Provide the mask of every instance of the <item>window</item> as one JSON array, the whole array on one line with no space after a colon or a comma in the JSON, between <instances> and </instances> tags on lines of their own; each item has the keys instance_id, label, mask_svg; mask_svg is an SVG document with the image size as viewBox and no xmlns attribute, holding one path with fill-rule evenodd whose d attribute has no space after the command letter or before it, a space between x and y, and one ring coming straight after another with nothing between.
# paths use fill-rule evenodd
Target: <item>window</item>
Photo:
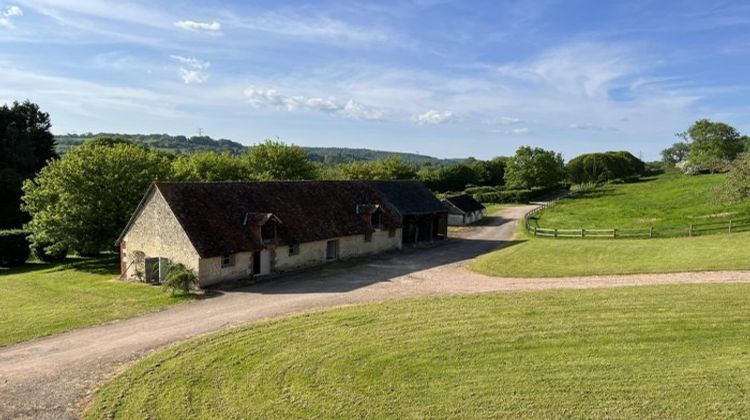
<instances>
[{"instance_id":1,"label":"window","mask_svg":"<svg viewBox=\"0 0 750 420\"><path fill-rule=\"evenodd\" d=\"M389 229L388 233L388 237L392 237L391 238L396 236L396 229Z\"/></svg>"},{"instance_id":2,"label":"window","mask_svg":"<svg viewBox=\"0 0 750 420\"><path fill-rule=\"evenodd\" d=\"M234 255L230 255L226 254L228 255L223 255L221 258L221 267L223 268L230 267L234 265Z\"/></svg>"},{"instance_id":3,"label":"window","mask_svg":"<svg viewBox=\"0 0 750 420\"><path fill-rule=\"evenodd\" d=\"M300 251L300 246L298 243L294 243L289 245L289 256L291 256L298 255Z\"/></svg>"},{"instance_id":4,"label":"window","mask_svg":"<svg viewBox=\"0 0 750 420\"><path fill-rule=\"evenodd\" d=\"M364 241L367 242L371 242L372 240L373 233L368 231L364 235Z\"/></svg>"}]
</instances>

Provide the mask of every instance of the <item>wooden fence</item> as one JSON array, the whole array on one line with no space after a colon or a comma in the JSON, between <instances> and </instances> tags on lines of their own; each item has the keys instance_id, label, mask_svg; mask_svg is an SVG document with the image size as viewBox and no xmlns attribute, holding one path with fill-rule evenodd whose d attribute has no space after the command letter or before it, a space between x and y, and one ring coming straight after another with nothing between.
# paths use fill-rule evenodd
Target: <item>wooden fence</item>
<instances>
[{"instance_id":1,"label":"wooden fence","mask_svg":"<svg viewBox=\"0 0 750 420\"><path fill-rule=\"evenodd\" d=\"M548 207L553 203L545 203L525 214L524 221L526 230L535 236L541 237L560 238L620 239L631 238L643 238L688 237L712 234L750 231L750 218L746 218L699 223L682 226L656 226L632 228L609 228L605 229L577 228L545 228L533 225L531 220L538 220L537 214L542 210Z\"/></svg>"}]
</instances>

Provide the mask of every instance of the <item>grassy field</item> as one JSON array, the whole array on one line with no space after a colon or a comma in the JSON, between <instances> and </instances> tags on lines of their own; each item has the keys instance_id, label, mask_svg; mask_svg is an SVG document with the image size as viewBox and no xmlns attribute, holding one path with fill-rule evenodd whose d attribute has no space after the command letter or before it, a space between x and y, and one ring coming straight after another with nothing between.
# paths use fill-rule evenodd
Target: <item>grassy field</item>
<instances>
[{"instance_id":1,"label":"grassy field","mask_svg":"<svg viewBox=\"0 0 750 420\"><path fill-rule=\"evenodd\" d=\"M584 417L589 418L716 418L741 417L750 412L750 343L747 332L750 328L750 284L663 286L484 295L406 301L347 308L244 327L190 341L153 355L131 368L100 390L88 412L88 418L494 418L499 417L530 418Z\"/></svg>"},{"instance_id":2,"label":"grassy field","mask_svg":"<svg viewBox=\"0 0 750 420\"><path fill-rule=\"evenodd\" d=\"M59 264L31 263L15 269L0 271L0 294L4 302L0 306L0 346L77 328L128 317L155 310L188 299L184 297L174 297L153 286L112 281L118 274L118 263L116 257L103 259L75 260Z\"/></svg>"},{"instance_id":3,"label":"grassy field","mask_svg":"<svg viewBox=\"0 0 750 420\"><path fill-rule=\"evenodd\" d=\"M747 255L750 244L750 232L687 238L595 240L532 238L522 234L516 244L482 256L473 261L469 266L471 270L492 276L511 277L549 277L624 274L682 272L750 269L750 260Z\"/></svg>"},{"instance_id":4,"label":"grassy field","mask_svg":"<svg viewBox=\"0 0 750 420\"><path fill-rule=\"evenodd\" d=\"M611 184L561 200L553 206L541 212L538 226L550 228L613 228L686 225L742 217L750 217L750 201L730 206L716 202L714 190L723 182L725 175L721 174L688 176L675 172L671 172L642 182L627 184Z\"/></svg>"}]
</instances>

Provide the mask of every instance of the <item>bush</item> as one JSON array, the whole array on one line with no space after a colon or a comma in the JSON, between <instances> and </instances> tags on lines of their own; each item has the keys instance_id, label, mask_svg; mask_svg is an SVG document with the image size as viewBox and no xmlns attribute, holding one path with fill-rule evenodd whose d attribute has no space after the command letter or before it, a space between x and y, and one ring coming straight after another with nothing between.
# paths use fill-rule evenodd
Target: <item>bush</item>
<instances>
[{"instance_id":1,"label":"bush","mask_svg":"<svg viewBox=\"0 0 750 420\"><path fill-rule=\"evenodd\" d=\"M42 243L36 243L31 245L31 250L33 254L38 260L46 262L55 262L60 261L66 258L68 252L68 248L62 244Z\"/></svg>"},{"instance_id":2,"label":"bush","mask_svg":"<svg viewBox=\"0 0 750 420\"><path fill-rule=\"evenodd\" d=\"M197 277L194 272L182 264L176 263L168 263L167 273L162 283L163 290L169 290L173 294L179 291L184 294L190 293L197 285Z\"/></svg>"},{"instance_id":3,"label":"bush","mask_svg":"<svg viewBox=\"0 0 750 420\"><path fill-rule=\"evenodd\" d=\"M23 264L30 257L30 243L27 237L29 233L21 230L8 230L4 231L0 231L0 266L17 266Z\"/></svg>"},{"instance_id":4,"label":"bush","mask_svg":"<svg viewBox=\"0 0 750 420\"><path fill-rule=\"evenodd\" d=\"M637 178L645 173L646 166L643 162L628 152L619 152L590 153L581 155L569 161L566 167L569 180L575 184L589 183L591 182L598 183L611 181L621 179L628 183L627 179Z\"/></svg>"}]
</instances>

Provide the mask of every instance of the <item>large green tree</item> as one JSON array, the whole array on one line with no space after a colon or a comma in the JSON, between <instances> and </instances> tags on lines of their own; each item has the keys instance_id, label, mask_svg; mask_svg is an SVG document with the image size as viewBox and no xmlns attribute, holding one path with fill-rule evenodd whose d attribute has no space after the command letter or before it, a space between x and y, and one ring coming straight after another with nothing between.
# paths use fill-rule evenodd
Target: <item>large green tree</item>
<instances>
[{"instance_id":1,"label":"large green tree","mask_svg":"<svg viewBox=\"0 0 750 420\"><path fill-rule=\"evenodd\" d=\"M45 164L48 160L55 157L53 136L50 131L51 124L48 114L40 111L38 105L27 101L22 103L14 102L11 106L3 105L0 109L0 229L15 228L19 227L29 218L21 209L22 184L24 180L33 177Z\"/></svg>"},{"instance_id":2,"label":"large green tree","mask_svg":"<svg viewBox=\"0 0 750 420\"><path fill-rule=\"evenodd\" d=\"M25 181L23 187L24 209L31 214L31 221L25 226L31 233L34 244L46 244L50 251L61 248L72 249L83 255L92 255L104 250L111 249L115 240L131 216L148 187L153 181L168 179L171 171L169 158L160 152L125 142L99 140L84 144L69 151L62 158L51 161L34 179Z\"/></svg>"},{"instance_id":3,"label":"large green tree","mask_svg":"<svg viewBox=\"0 0 750 420\"><path fill-rule=\"evenodd\" d=\"M711 121L707 119L702 119L693 124L686 132L678 135L690 142L690 151L688 159L691 164L708 171L715 172L726 170L729 164L740 153L744 150L745 138L733 127L724 123Z\"/></svg>"},{"instance_id":4,"label":"large green tree","mask_svg":"<svg viewBox=\"0 0 750 420\"><path fill-rule=\"evenodd\" d=\"M508 160L504 175L506 183L509 187L533 188L538 187L550 187L561 183L565 178L566 174L562 156L558 153L540 148L535 148L524 146L518 149L513 157Z\"/></svg>"},{"instance_id":5,"label":"large green tree","mask_svg":"<svg viewBox=\"0 0 750 420\"><path fill-rule=\"evenodd\" d=\"M252 180L247 160L241 156L232 155L228 153L218 153L207 151L177 157L172 163L173 179L184 181L233 181Z\"/></svg>"},{"instance_id":6,"label":"large green tree","mask_svg":"<svg viewBox=\"0 0 750 420\"><path fill-rule=\"evenodd\" d=\"M287 145L279 141L267 140L263 143L249 147L246 157L251 176L256 179L261 180L299 180L312 179L316 178L317 173L315 164L308 160L307 152L301 147L294 145Z\"/></svg>"}]
</instances>

